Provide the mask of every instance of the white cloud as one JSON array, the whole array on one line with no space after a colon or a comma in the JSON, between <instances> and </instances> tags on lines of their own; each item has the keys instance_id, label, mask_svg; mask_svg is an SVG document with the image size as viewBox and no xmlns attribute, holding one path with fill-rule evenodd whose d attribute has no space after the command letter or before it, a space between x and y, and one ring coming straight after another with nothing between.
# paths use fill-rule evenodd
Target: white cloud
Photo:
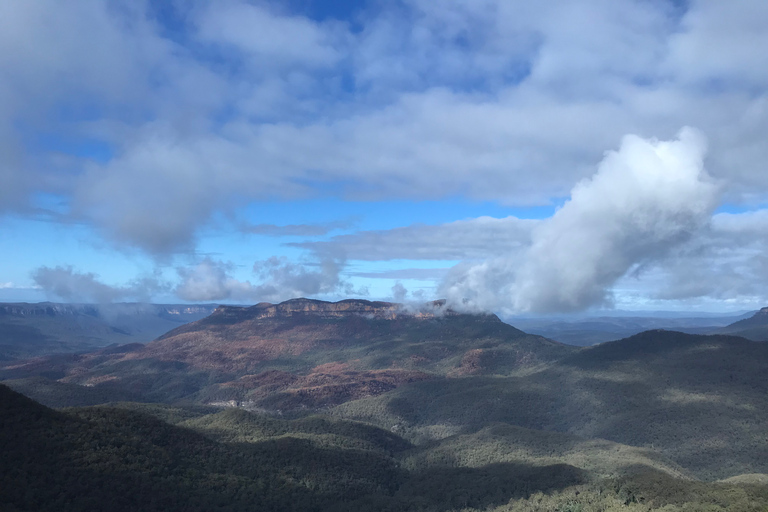
<instances>
[{"instance_id":1,"label":"white cloud","mask_svg":"<svg viewBox=\"0 0 768 512\"><path fill-rule=\"evenodd\" d=\"M742 0L737 5L703 0L694 0L682 21L681 29L672 36L669 43L670 50L665 65L670 72L686 82L699 87L732 88L764 91L768 77L765 57L755 50L768 46L768 32L763 21L768 15L768 4L759 0Z\"/></svg>"},{"instance_id":2,"label":"white cloud","mask_svg":"<svg viewBox=\"0 0 768 512\"><path fill-rule=\"evenodd\" d=\"M763 307L768 291L768 222L768 209L742 213L719 213L713 216L707 226L688 242L675 248L665 257L641 268L638 272L623 279L618 287L636 288L635 301L642 296L645 300L656 301L658 309L675 302L714 304L726 302L746 308Z\"/></svg>"},{"instance_id":3,"label":"white cloud","mask_svg":"<svg viewBox=\"0 0 768 512\"><path fill-rule=\"evenodd\" d=\"M254 59L254 65L270 68L278 68L300 64L311 67L322 67L334 64L342 55L334 46L344 41L344 34L337 25L323 27L304 17L285 15L270 11L266 5L250 4L245 2L224 0L207 3L204 8L196 10L195 17L199 37L204 41L231 45Z\"/></svg>"},{"instance_id":4,"label":"white cloud","mask_svg":"<svg viewBox=\"0 0 768 512\"><path fill-rule=\"evenodd\" d=\"M704 226L716 204L716 189L703 167L705 145L702 135L691 129L683 129L678 140L668 142L642 139L632 135L625 136L619 151L607 153L594 176L577 184L565 205L533 231L531 246L521 259L500 258L477 265L459 268L444 285L443 291L458 304L467 299L481 308L541 312L577 310L609 303L611 286L631 268L665 257L670 250L686 241Z\"/></svg>"},{"instance_id":5,"label":"white cloud","mask_svg":"<svg viewBox=\"0 0 768 512\"><path fill-rule=\"evenodd\" d=\"M149 302L156 295L169 289L169 285L157 276L153 275L137 279L123 286L113 286L103 283L96 274L88 272L79 272L71 266L58 266L53 268L44 266L37 269L31 274L37 288L41 289L50 297L70 302L108 303L128 300L144 302Z\"/></svg>"},{"instance_id":6,"label":"white cloud","mask_svg":"<svg viewBox=\"0 0 768 512\"><path fill-rule=\"evenodd\" d=\"M367 295L365 289L356 289L340 277L340 273L344 266L344 262L333 258L322 258L317 263L305 264L294 263L286 258L273 257L263 261L256 262L253 269L260 282L253 284L249 281L241 281L231 277L232 265L207 258L192 268L177 268L182 281L175 290L176 295L185 300L190 301L277 302L297 297L326 296L335 294L354 295Z\"/></svg>"},{"instance_id":7,"label":"white cloud","mask_svg":"<svg viewBox=\"0 0 768 512\"><path fill-rule=\"evenodd\" d=\"M365 200L466 198L515 205L547 204L593 173L594 162L625 132L668 140L685 124L700 127L709 137L708 173L721 183L726 201L756 206L768 200L768 52L765 2L573 1L532 2L491 0L406 1L361 11L355 32L349 22L318 22L281 4L230 0L168 3L179 13L172 26L157 17L154 2L80 0L72 2L8 0L0 7L0 212L29 214L39 192L60 195L71 218L95 227L107 240L163 257L193 250L204 227L218 214L228 215L253 201L328 196ZM317 252L368 260L401 258L483 260L503 276L520 276L518 253L530 244L531 222L497 219L333 237L326 245L303 245ZM105 144L114 154L103 163L85 152L62 150L85 140ZM492 272L474 264L464 277L479 287ZM724 239L716 220L704 246L714 259L716 241ZM247 293L213 287L206 295ZM601 284L587 295L597 301L605 289ZM276 219L255 220L268 232ZM746 258L742 265L760 265L757 258ZM621 273L621 263L605 275ZM303 275L282 265L287 275Z\"/></svg>"},{"instance_id":8,"label":"white cloud","mask_svg":"<svg viewBox=\"0 0 768 512\"><path fill-rule=\"evenodd\" d=\"M394 302L401 303L405 302L407 296L409 292L405 286L401 282L397 281L393 286L391 290L393 299Z\"/></svg>"},{"instance_id":9,"label":"white cloud","mask_svg":"<svg viewBox=\"0 0 768 512\"><path fill-rule=\"evenodd\" d=\"M230 277L229 272L232 268L224 263L207 258L192 268L181 268L177 269L182 282L175 288L175 294L184 301L220 301L230 299L235 301L252 300L255 294L254 286L249 282L242 282Z\"/></svg>"}]
</instances>

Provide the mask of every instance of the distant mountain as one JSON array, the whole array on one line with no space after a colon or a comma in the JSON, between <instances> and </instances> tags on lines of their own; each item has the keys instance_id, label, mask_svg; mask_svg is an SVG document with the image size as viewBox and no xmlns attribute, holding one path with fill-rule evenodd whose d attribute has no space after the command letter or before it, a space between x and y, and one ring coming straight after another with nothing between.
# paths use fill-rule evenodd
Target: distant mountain
<instances>
[{"instance_id":1,"label":"distant mountain","mask_svg":"<svg viewBox=\"0 0 768 512\"><path fill-rule=\"evenodd\" d=\"M754 312L734 315L683 316L678 314L655 312L644 316L635 315L593 316L570 318L510 318L506 320L529 333L539 335L568 344L579 346L589 346L608 341L613 341L628 337L648 330L659 329L672 330L694 334L732 333L722 329L726 326L750 316Z\"/></svg>"},{"instance_id":2,"label":"distant mountain","mask_svg":"<svg viewBox=\"0 0 768 512\"><path fill-rule=\"evenodd\" d=\"M429 303L415 309L392 303L349 300L334 303L305 299L296 299L277 304L262 303L251 307L220 306L207 318L176 328L147 345L133 345L120 350L106 349L68 359L46 358L0 368L0 378L17 380L42 375L63 383L88 385L96 389L134 392L149 401L191 400L206 403L238 402L252 408L287 411L331 406L355 399L384 393L404 384L443 376L488 375L508 375L569 355L575 348L522 332L490 314L461 314L446 308L442 302ZM52 392L30 395L44 401Z\"/></svg>"},{"instance_id":3,"label":"distant mountain","mask_svg":"<svg viewBox=\"0 0 768 512\"><path fill-rule=\"evenodd\" d=\"M758 341L768 341L768 307L761 309L752 316L742 320L737 321L723 328L717 331L724 334L732 334L744 337L751 340Z\"/></svg>"},{"instance_id":4,"label":"distant mountain","mask_svg":"<svg viewBox=\"0 0 768 512\"><path fill-rule=\"evenodd\" d=\"M215 309L216 305L170 305L126 303L96 305L92 304L63 304L46 302L34 304L22 303L0 303L0 361L38 356L52 353L83 352L114 344L145 343L178 326L207 316Z\"/></svg>"}]
</instances>

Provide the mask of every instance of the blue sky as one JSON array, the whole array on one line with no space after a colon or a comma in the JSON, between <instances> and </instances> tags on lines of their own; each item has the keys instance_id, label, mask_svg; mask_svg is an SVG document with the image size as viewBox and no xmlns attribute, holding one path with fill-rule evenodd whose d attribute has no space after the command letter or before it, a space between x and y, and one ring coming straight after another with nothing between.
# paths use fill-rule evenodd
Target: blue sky
<instances>
[{"instance_id":1,"label":"blue sky","mask_svg":"<svg viewBox=\"0 0 768 512\"><path fill-rule=\"evenodd\" d=\"M453 304L512 315L562 313L610 309L733 311L762 307L768 300L768 208L768 56L766 3L653 0L527 2L490 0L328 2L313 0L72 1L10 0L0 10L0 301L133 301L251 303L307 296L331 300L347 297L415 301L448 298Z\"/></svg>"}]
</instances>

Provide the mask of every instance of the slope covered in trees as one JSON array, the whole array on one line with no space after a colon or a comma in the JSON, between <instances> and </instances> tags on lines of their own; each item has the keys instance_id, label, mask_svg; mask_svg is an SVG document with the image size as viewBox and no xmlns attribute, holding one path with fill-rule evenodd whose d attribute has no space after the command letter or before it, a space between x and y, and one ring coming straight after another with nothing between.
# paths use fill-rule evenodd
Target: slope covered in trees
<instances>
[{"instance_id":1,"label":"slope covered in trees","mask_svg":"<svg viewBox=\"0 0 768 512\"><path fill-rule=\"evenodd\" d=\"M579 453L581 440L565 435L494 426L469 438L456 438L429 446L415 447L397 435L364 424L318 417L287 421L237 410L211 413L208 409L136 404L123 404L58 411L50 410L0 384L0 509L12 511L147 510L183 511L208 510L374 511L575 510L587 511L637 510L730 510L759 511L768 506L768 488L758 477L706 485L681 475L667 462L647 457L645 462L606 477L604 464L615 454L615 469L634 449L604 442L603 453L590 460L571 456L570 464L562 461L567 452ZM533 453L540 440L552 447L551 453ZM499 439L505 443L506 460L499 460Z\"/></svg>"},{"instance_id":2,"label":"slope covered in trees","mask_svg":"<svg viewBox=\"0 0 768 512\"><path fill-rule=\"evenodd\" d=\"M494 376L436 380L412 384L383 395L340 405L332 412L337 416L370 422L388 428L395 427L400 434L417 443L480 430L493 421L532 429L565 432L588 438L600 438L634 446L656 449L697 476L711 480L747 473L768 473L768 440L765 435L765 426L768 422L768 381L765 377L768 360L768 345L730 336L703 336L664 331L649 331L626 339L591 347L528 374L510 377Z\"/></svg>"}]
</instances>

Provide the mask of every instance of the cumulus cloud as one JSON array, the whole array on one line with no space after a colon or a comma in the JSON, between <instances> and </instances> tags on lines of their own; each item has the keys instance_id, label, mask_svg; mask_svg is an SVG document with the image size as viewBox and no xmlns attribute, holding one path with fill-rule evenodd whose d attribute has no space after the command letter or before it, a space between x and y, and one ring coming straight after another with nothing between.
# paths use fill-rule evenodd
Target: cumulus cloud
<instances>
[{"instance_id":1,"label":"cumulus cloud","mask_svg":"<svg viewBox=\"0 0 768 512\"><path fill-rule=\"evenodd\" d=\"M591 174L589 166L620 132L671 137L683 121L702 127L712 139L711 174L725 178L736 200L747 194L768 195L766 128L766 54L758 50L768 33L759 21L767 14L764 2L743 2L725 7L711 2L564 2L452 1L438 3L412 0L384 8L364 10L357 21L363 30L352 31L346 22L319 21L271 4L229 0L223 2L175 3L166 10L179 11L173 21L184 37L170 38L151 2L119 2L119 9L100 2L5 2L0 17L2 77L0 147L32 147L36 158L0 162L0 175L13 192L0 191L0 200L18 210L34 191L56 191L72 201L73 215L100 228L106 236L158 255L191 249L197 232L216 214L265 197L292 198L300 194L324 194L324 185L337 183L345 196L365 199L445 197L455 195L513 203L542 203L567 193L572 183ZM94 138L112 147L112 159L102 164L76 154L63 169L30 136L43 127L57 137ZM61 119L61 111L90 113ZM45 169L70 173L66 178ZM17 128L21 114L26 128Z\"/></svg>"},{"instance_id":2,"label":"cumulus cloud","mask_svg":"<svg viewBox=\"0 0 768 512\"><path fill-rule=\"evenodd\" d=\"M284 257L272 257L254 265L254 272L261 277L263 281L262 288L272 297L284 298L341 292L347 294L355 294L353 287L340 278L340 273L344 266L345 261L329 257L322 258L312 267L305 265L294 263Z\"/></svg>"},{"instance_id":3,"label":"cumulus cloud","mask_svg":"<svg viewBox=\"0 0 768 512\"><path fill-rule=\"evenodd\" d=\"M181 299L191 301L217 301L228 300L236 302L259 302L263 301L276 302L298 297L340 294L347 295L366 295L368 290L355 288L340 276L345 263L339 259L325 258L311 264L302 264L293 262L283 257L273 257L254 263L253 272L259 280L255 283L235 279L230 275L234 269L231 264L207 258L192 268L181 268L177 269L182 280L175 291Z\"/></svg>"},{"instance_id":4,"label":"cumulus cloud","mask_svg":"<svg viewBox=\"0 0 768 512\"><path fill-rule=\"evenodd\" d=\"M530 247L520 259L499 258L477 265L465 265L456 269L443 286L443 293L459 303L466 298L478 307L529 312L573 311L610 303L610 287L632 268L662 258L705 226L717 202L717 187L708 176L703 166L705 143L702 133L686 127L675 141L646 140L633 135L625 136L619 150L607 153L594 176L579 183L572 191L570 200L552 216L534 229Z\"/></svg>"},{"instance_id":5,"label":"cumulus cloud","mask_svg":"<svg viewBox=\"0 0 768 512\"><path fill-rule=\"evenodd\" d=\"M179 298L188 301L214 301L229 300L240 301L253 299L255 294L254 286L249 282L242 282L230 277L229 273L233 266L207 258L194 267L177 269L181 281L174 291Z\"/></svg>"},{"instance_id":6,"label":"cumulus cloud","mask_svg":"<svg viewBox=\"0 0 768 512\"><path fill-rule=\"evenodd\" d=\"M405 301L408 294L409 293L406 287L400 282L396 282L396 283L392 288L392 294L394 302L401 303Z\"/></svg>"},{"instance_id":7,"label":"cumulus cloud","mask_svg":"<svg viewBox=\"0 0 768 512\"><path fill-rule=\"evenodd\" d=\"M80 273L70 266L59 266L52 268L43 266L35 270L32 275L34 282L51 297L70 302L108 303L117 301L136 300L143 302L148 302L158 293L168 290L169 285L156 276L149 276L135 280L124 286L112 286L102 283L95 273Z\"/></svg>"},{"instance_id":8,"label":"cumulus cloud","mask_svg":"<svg viewBox=\"0 0 768 512\"><path fill-rule=\"evenodd\" d=\"M722 3L701 1L695 3L682 20L681 29L670 38L670 51L666 64L669 70L687 82L701 84L714 80L727 83L729 87L746 88L764 88L768 77L768 69L755 63L754 48L768 46L768 34L761 20L768 12L766 5L758 0L747 0L739 5L739 9L731 9ZM703 54L707 55L707 59L699 59L695 56Z\"/></svg>"},{"instance_id":9,"label":"cumulus cloud","mask_svg":"<svg viewBox=\"0 0 768 512\"><path fill-rule=\"evenodd\" d=\"M594 161L624 133L670 140L683 123L698 126L709 136L708 173L723 184L723 197L733 204L761 205L768 199L768 54L767 3L755 0L734 3L582 0L522 1L406 0L359 10L355 22L311 19L297 2L281 3L238 0L157 3L148 1L74 2L7 0L0 9L0 212L29 215L41 195L54 194L64 203L58 220L92 226L106 239L171 261L175 253L194 251L204 228L215 229L212 219L238 218L237 209L260 200L297 200L318 196L362 200L465 198L514 205L548 204L554 197L566 197L574 183L592 176ZM478 219L440 226L416 225L386 232L368 231L299 245L316 253L369 261L380 259L466 260L454 277L517 299L518 308L568 307L562 300L503 287L513 280L521 287L539 272L526 251L529 245L545 247L548 228L513 219ZM647 260L642 269L659 268L662 250L633 248L605 268L588 272L596 282L610 282L629 259ZM300 222L282 227L266 217L255 221L252 232L272 236L321 236L323 230ZM216 275L209 282L225 284L199 296L250 294ZM715 226L697 253L715 255L714 243L726 236ZM603 284L587 292L575 304L604 300ZM673 233L648 244L679 247ZM94 157L93 145L105 149L101 158ZM486 281L492 275L505 276L496 284ZM759 265L756 258L744 258L741 263ZM562 215L546 225L563 225Z\"/></svg>"},{"instance_id":10,"label":"cumulus cloud","mask_svg":"<svg viewBox=\"0 0 768 512\"><path fill-rule=\"evenodd\" d=\"M203 40L232 46L242 52L258 66L275 67L289 67L297 63L312 67L323 67L334 64L343 55L335 47L344 43L344 34L342 28L334 24L320 25L303 16L287 15L268 9L268 4L251 4L243 2L225 0L209 3L202 9L197 10L194 17L199 37Z\"/></svg>"},{"instance_id":11,"label":"cumulus cloud","mask_svg":"<svg viewBox=\"0 0 768 512\"><path fill-rule=\"evenodd\" d=\"M662 309L671 304L689 304L694 305L724 303L739 305L744 308L764 306L764 298L768 293L768 241L765 235L768 230L768 210L764 209L741 213L720 213L713 215L710 222L689 241L676 247L665 257L650 263L625 277L616 284L628 296L624 299L626 303L643 301L656 304L657 309Z\"/></svg>"}]
</instances>

